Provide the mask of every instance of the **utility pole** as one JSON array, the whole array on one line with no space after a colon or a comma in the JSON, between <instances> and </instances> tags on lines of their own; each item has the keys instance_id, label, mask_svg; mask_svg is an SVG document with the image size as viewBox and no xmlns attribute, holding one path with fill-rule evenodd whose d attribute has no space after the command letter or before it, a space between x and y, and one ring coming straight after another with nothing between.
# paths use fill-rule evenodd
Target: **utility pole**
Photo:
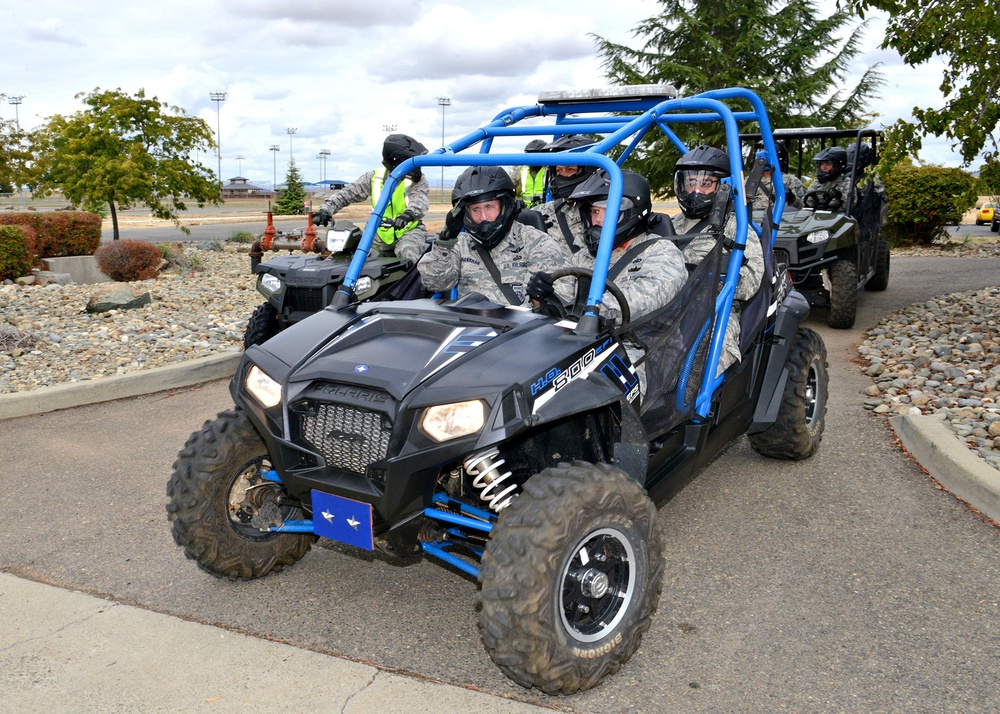
<instances>
[{"instance_id":1,"label":"utility pole","mask_svg":"<svg viewBox=\"0 0 1000 714\"><path fill-rule=\"evenodd\" d=\"M221 174L221 122L220 118L221 114L220 110L222 102L226 101L227 92L210 92L210 97L212 101L216 103L217 111L217 156L218 162L217 175L217 179L222 185Z\"/></svg>"},{"instance_id":2,"label":"utility pole","mask_svg":"<svg viewBox=\"0 0 1000 714\"><path fill-rule=\"evenodd\" d=\"M445 126L445 107L452 105L450 97L437 97L437 102L440 107L441 105L442 117L442 147L444 146ZM441 189L442 203L445 203L444 178L444 165L441 168L441 181L440 185Z\"/></svg>"}]
</instances>

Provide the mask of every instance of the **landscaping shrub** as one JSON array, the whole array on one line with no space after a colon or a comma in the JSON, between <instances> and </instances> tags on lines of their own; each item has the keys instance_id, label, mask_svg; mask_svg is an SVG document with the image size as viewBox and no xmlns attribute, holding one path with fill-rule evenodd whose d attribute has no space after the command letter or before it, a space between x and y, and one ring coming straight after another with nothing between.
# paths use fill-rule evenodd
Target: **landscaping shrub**
<instances>
[{"instance_id":1,"label":"landscaping shrub","mask_svg":"<svg viewBox=\"0 0 1000 714\"><path fill-rule=\"evenodd\" d=\"M163 259L160 249L155 244L137 240L126 239L104 244L94 254L101 271L116 281L127 282L155 278Z\"/></svg>"},{"instance_id":2,"label":"landscaping shrub","mask_svg":"<svg viewBox=\"0 0 1000 714\"><path fill-rule=\"evenodd\" d=\"M255 237L251 232L243 230L238 230L232 232L225 242L234 243L249 244L254 242Z\"/></svg>"},{"instance_id":3,"label":"landscaping shrub","mask_svg":"<svg viewBox=\"0 0 1000 714\"><path fill-rule=\"evenodd\" d=\"M945 226L958 224L965 212L974 205L976 200L975 179L968 173L960 169L934 166L898 166L883 175L888 203L888 223L883 232L893 246L917 244L930 244L936 239L946 236Z\"/></svg>"},{"instance_id":4,"label":"landscaping shrub","mask_svg":"<svg viewBox=\"0 0 1000 714\"><path fill-rule=\"evenodd\" d=\"M16 225L0 225L0 280L12 279L29 274L32 266L35 252L35 238L34 231L30 226Z\"/></svg>"},{"instance_id":5,"label":"landscaping shrub","mask_svg":"<svg viewBox=\"0 0 1000 714\"><path fill-rule=\"evenodd\" d=\"M95 214L79 211L57 211L53 212L19 212L0 215L0 225L28 225L35 231L35 254L40 258L64 256L92 255L100 244L101 238L101 218Z\"/></svg>"}]
</instances>

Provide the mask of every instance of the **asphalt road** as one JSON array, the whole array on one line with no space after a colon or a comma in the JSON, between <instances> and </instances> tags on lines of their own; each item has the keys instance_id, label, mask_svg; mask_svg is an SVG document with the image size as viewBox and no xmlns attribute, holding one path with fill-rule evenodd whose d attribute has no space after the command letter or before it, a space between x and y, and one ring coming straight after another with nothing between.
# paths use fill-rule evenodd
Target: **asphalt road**
<instances>
[{"instance_id":1,"label":"asphalt road","mask_svg":"<svg viewBox=\"0 0 1000 714\"><path fill-rule=\"evenodd\" d=\"M378 665L564 709L591 712L732 712L817 711L996 712L1000 706L1000 532L933 484L899 448L883 419L863 410L861 391L871 382L860 370L853 345L882 315L937 294L997 284L1000 259L895 258L888 291L862 295L856 329L828 330L819 311L809 319L828 344L832 389L825 435L819 454L806 462L786 463L759 458L742 439L659 509L666 537L664 589L657 615L638 652L622 670L592 692L551 699L511 684L485 655L475 623L476 584L426 560L404 567L339 547L315 548L296 566L280 574L244 584L216 579L199 570L172 542L165 513L165 487L173 459L191 431L231 403L224 383L7 421L0 433L0 450L6 456L0 525L0 569L15 575Z\"/></svg>"}]
</instances>

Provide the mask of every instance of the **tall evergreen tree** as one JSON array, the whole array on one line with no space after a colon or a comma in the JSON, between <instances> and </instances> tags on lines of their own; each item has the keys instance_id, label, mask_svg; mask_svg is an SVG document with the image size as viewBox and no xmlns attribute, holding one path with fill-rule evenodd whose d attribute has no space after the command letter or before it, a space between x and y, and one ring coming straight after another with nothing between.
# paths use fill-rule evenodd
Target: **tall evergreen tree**
<instances>
[{"instance_id":1,"label":"tall evergreen tree","mask_svg":"<svg viewBox=\"0 0 1000 714\"><path fill-rule=\"evenodd\" d=\"M734 0L724 3L717 0L660 0L662 12L641 22L632 32L638 41L633 48L595 36L607 76L613 84L674 84L682 97L730 86L746 87L761 96L774 128L808 126L852 127L869 121L866 105L883 81L878 65L871 67L851 90L843 87L851 62L858 54L865 23L852 24L848 9L839 9L827 17L821 16L813 0ZM652 188L662 190L672 185L673 165L679 153L667 139L660 137L639 147L628 166L648 177ZM687 142L722 146L724 131L717 125L705 124L697 136L685 131L680 137ZM847 37L837 40L837 35L850 27Z\"/></svg>"},{"instance_id":2,"label":"tall evergreen tree","mask_svg":"<svg viewBox=\"0 0 1000 714\"><path fill-rule=\"evenodd\" d=\"M299 171L293 159L289 164L289 168L286 177L286 185L276 203L273 212L278 215L298 215L303 213L306 195L303 182Z\"/></svg>"}]
</instances>

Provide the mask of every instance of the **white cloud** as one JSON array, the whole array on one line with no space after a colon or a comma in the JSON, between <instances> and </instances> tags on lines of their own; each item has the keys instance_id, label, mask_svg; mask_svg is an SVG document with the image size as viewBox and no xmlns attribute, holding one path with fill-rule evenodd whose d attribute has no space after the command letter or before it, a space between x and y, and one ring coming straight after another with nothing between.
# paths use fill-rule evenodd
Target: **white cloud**
<instances>
[{"instance_id":1,"label":"white cloud","mask_svg":"<svg viewBox=\"0 0 1000 714\"><path fill-rule=\"evenodd\" d=\"M326 176L350 180L379 162L381 144L389 126L416 137L432 150L441 144L442 112L436 97L448 96L452 103L444 109L445 141L452 141L480 127L506 106L534 103L540 91L605 85L590 32L620 43L633 43L631 28L662 9L656 0L551 0L546 3L511 0L501 4L460 4L455 0L305 0L230 2L198 0L172 0L168 3L125 2L96 6L61 0L39 0L7 7L0 30L0 92L24 98L18 112L23 127L32 129L53 114L71 114L83 108L74 95L98 88L145 92L201 118L221 134L223 176L235 175L242 155L242 174L255 182L270 183L275 162L280 181L290 154L287 127L299 129L292 139L294 155L307 181L320 179L319 150L331 150ZM866 38L866 53L856 72L880 60L888 82L874 108L886 121L909 114L913 106L939 103L940 66L933 63L914 69L902 65L895 54L878 50L881 30L874 23ZM942 142L927 141L926 159L955 165L960 161ZM0 101L0 118L14 118L14 107ZM210 101L209 92L228 93L221 106ZM200 157L206 165L215 166L215 157Z\"/></svg>"}]
</instances>

